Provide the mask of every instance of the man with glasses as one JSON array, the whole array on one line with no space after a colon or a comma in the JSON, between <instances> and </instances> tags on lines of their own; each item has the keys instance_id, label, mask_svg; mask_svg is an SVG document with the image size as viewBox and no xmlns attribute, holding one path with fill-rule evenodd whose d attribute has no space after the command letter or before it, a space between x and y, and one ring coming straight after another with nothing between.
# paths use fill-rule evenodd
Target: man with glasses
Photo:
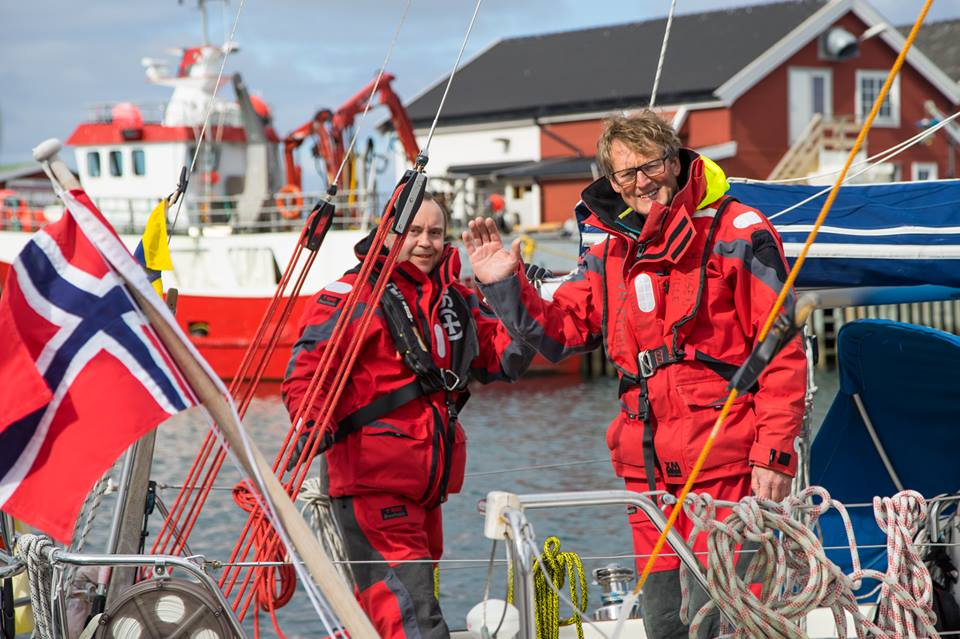
<instances>
[{"instance_id":1,"label":"man with glasses","mask_svg":"<svg viewBox=\"0 0 960 639\"><path fill-rule=\"evenodd\" d=\"M753 349L764 321L786 279L787 268L778 234L758 211L723 195L729 187L721 169L707 158L681 146L675 131L649 110L635 115L607 119L598 143L597 159L605 175L583 191L577 217L610 234L581 257L578 268L555 292L551 301L542 300L523 274L517 241L506 250L491 220L474 220L463 237L482 293L511 333L554 361L603 345L618 371L620 412L606 431L613 465L630 490L679 492L700 453L728 393L728 381ZM730 502L752 493L761 499L781 500L788 495L797 462L794 446L802 421L806 361L799 338L784 346L750 391L737 398L692 489ZM642 606L647 634L654 639L687 637L687 628L679 618L680 586L677 557L659 557L645 588ZM642 513L629 514L639 569L643 567L659 533ZM700 637L718 634L716 613L701 628ZM675 526L685 538L692 530L692 522L682 513ZM691 617L705 600L705 592L694 589ZM700 535L693 549L706 551L705 535ZM718 519L729 512L718 508Z\"/></svg>"}]
</instances>

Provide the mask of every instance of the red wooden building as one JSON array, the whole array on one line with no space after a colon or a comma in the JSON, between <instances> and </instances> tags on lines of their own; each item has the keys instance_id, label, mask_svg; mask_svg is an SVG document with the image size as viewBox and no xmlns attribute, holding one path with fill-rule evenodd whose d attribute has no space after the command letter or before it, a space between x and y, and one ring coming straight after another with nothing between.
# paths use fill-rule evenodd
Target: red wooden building
<instances>
[{"instance_id":1,"label":"red wooden building","mask_svg":"<svg viewBox=\"0 0 960 639\"><path fill-rule=\"evenodd\" d=\"M717 160L729 175L763 179L786 170L780 160L792 160L792 173L804 175L829 168L843 152L829 153L831 124L846 121L848 130L858 130L905 40L906 31L890 26L866 0L804 0L675 17L657 100L658 111L677 128L684 143ZM479 214L489 193L504 192L508 210L515 211L525 225L568 220L581 190L597 173L593 153L603 117L609 113L647 106L666 18L645 22L504 40L489 46L459 71L430 151L435 190L449 190L457 215ZM953 114L960 104L959 68L950 51L960 40L960 21L930 25L922 32L868 136L866 154L873 155L918 134L938 114ZM938 133L890 160L872 174L875 181L957 177L957 128ZM430 125L445 78L410 102L407 108L417 128ZM801 151L808 153L806 163L795 161ZM820 130L810 123L819 114Z\"/></svg>"}]
</instances>

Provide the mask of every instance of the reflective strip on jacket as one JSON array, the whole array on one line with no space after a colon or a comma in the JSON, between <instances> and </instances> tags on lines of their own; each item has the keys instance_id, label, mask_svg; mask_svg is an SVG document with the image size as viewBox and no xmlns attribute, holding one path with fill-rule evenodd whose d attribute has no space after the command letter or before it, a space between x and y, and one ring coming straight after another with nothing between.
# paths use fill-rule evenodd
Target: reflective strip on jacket
<instances>
[{"instance_id":1,"label":"reflective strip on jacket","mask_svg":"<svg viewBox=\"0 0 960 639\"><path fill-rule=\"evenodd\" d=\"M639 376L638 355L645 350L677 346L684 359L657 370L648 380L654 446L658 462L656 472L667 483L684 483L728 394L726 377L746 359L788 273L780 239L770 222L747 205L731 200L717 223L707 259L703 291L700 287L701 264L711 226L728 187L722 170L711 161L685 149L681 151L680 189L668 208L655 203L636 239L616 229L613 222L627 206L602 177L581 194L588 211L587 223L607 231L610 236L582 255L577 269L555 292L551 303L542 299L522 274L480 288L485 297L511 331L553 361L606 344L607 354L622 375ZM746 393L737 399L700 475L703 480L749 472L750 465L759 465L792 475L796 469L795 439L800 430L804 404L806 360L799 337L786 346L762 374L755 393ZM644 479L643 422L639 415L639 388L633 385L621 397L621 411L608 428L607 441L617 475Z\"/></svg>"}]
</instances>

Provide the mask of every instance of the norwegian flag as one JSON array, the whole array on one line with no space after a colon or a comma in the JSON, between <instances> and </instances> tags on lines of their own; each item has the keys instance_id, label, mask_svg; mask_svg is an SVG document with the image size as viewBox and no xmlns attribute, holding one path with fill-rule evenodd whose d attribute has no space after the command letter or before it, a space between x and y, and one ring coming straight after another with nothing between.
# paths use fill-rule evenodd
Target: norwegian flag
<instances>
[{"instance_id":1,"label":"norwegian flag","mask_svg":"<svg viewBox=\"0 0 960 639\"><path fill-rule=\"evenodd\" d=\"M114 268L120 268L150 303L162 308L145 276L114 232L81 190L63 194L69 213L36 234L12 264L0 301L0 508L64 542L69 542L82 504L92 485L130 444L170 416L198 402Z\"/></svg>"}]
</instances>

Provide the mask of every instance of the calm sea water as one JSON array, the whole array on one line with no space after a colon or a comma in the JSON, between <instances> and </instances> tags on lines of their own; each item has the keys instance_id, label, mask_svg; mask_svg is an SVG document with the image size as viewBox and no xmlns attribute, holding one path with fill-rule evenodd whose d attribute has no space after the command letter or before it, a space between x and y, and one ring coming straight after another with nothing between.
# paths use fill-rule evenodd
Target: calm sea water
<instances>
[{"instance_id":1,"label":"calm sea water","mask_svg":"<svg viewBox=\"0 0 960 639\"><path fill-rule=\"evenodd\" d=\"M605 428L617 411L616 382L605 378L584 382L575 377L545 376L526 379L514 385L477 386L462 418L469 439L467 473L464 489L444 505L445 553L441 571L441 605L451 628L464 628L466 611L482 599L491 543L482 536L483 519L476 506L489 490L507 490L520 493L582 490L622 489L622 482L613 474L604 440ZM632 552L624 507L597 507L584 511L558 510L529 512L539 546L550 535L561 539L561 549L579 552L587 572L611 562L610 557ZM229 489L240 479L236 469L225 467L190 542L192 552L214 559L227 560L246 516L233 502ZM186 414L164 425L159 434L153 478L172 487L182 482L207 428L200 414ZM272 460L288 427L287 415L278 397L269 390L253 402L245 418L246 427L268 458ZM278 614L287 637L317 637L321 627L302 592ZM818 425L836 392L836 373L819 373L815 421ZM506 571L500 565L492 572L491 597L505 597ZM599 588L590 586L590 609L599 603ZM171 504L177 492L169 487L160 493ZM503 544L498 544L497 557L504 558ZM153 530L159 528L159 519L150 523Z\"/></svg>"}]
</instances>

